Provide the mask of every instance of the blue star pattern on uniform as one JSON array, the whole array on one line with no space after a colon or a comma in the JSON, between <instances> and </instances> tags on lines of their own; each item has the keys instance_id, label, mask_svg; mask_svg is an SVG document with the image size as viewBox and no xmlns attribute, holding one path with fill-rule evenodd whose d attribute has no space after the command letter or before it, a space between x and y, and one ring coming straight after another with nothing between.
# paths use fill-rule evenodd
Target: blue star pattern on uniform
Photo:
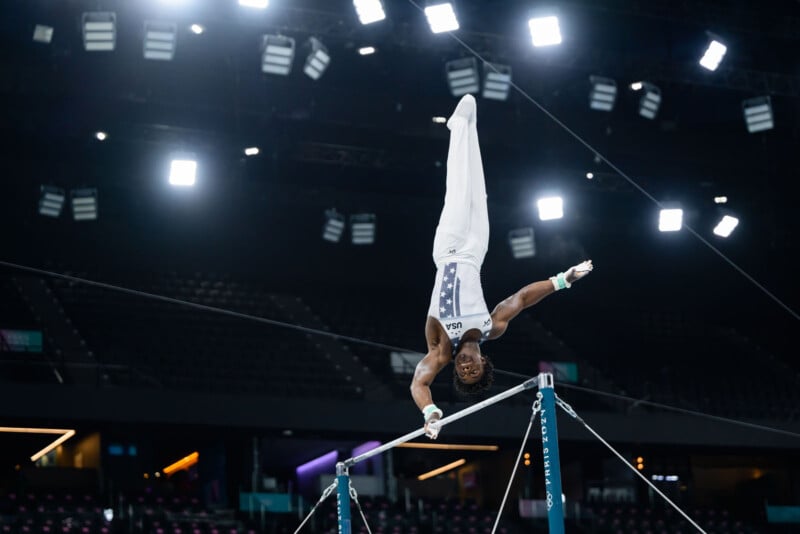
<instances>
[{"instance_id":1,"label":"blue star pattern on uniform","mask_svg":"<svg viewBox=\"0 0 800 534\"><path fill-rule=\"evenodd\" d=\"M444 276L443 276L439 302L440 317L444 319L457 316L458 302L458 291L460 284L456 275L457 267L457 263L447 263L444 268Z\"/></svg>"}]
</instances>

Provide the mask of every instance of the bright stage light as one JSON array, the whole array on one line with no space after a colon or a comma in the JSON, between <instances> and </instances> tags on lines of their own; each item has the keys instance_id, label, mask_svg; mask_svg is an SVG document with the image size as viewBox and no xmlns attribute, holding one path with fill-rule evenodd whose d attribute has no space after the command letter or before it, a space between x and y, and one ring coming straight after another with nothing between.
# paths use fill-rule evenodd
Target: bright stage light
<instances>
[{"instance_id":1,"label":"bright stage light","mask_svg":"<svg viewBox=\"0 0 800 534\"><path fill-rule=\"evenodd\" d=\"M764 97L758 97L745 100L742 105L745 120L748 132L754 133L768 130L774 128L774 121L770 97L765 95Z\"/></svg>"},{"instance_id":2,"label":"bright stage light","mask_svg":"<svg viewBox=\"0 0 800 534\"><path fill-rule=\"evenodd\" d=\"M538 200L537 205L540 220L544 221L549 220L561 219L563 216L563 199L560 197L546 197Z\"/></svg>"},{"instance_id":3,"label":"bright stage light","mask_svg":"<svg viewBox=\"0 0 800 534\"><path fill-rule=\"evenodd\" d=\"M374 54L376 51L375 47L369 46L365 47L362 47L358 49L358 53L363 56L368 55Z\"/></svg>"},{"instance_id":4,"label":"bright stage light","mask_svg":"<svg viewBox=\"0 0 800 534\"><path fill-rule=\"evenodd\" d=\"M659 231L664 232L670 232L679 231L682 227L683 209L663 209L660 211L659 224Z\"/></svg>"},{"instance_id":5,"label":"bright stage light","mask_svg":"<svg viewBox=\"0 0 800 534\"><path fill-rule=\"evenodd\" d=\"M459 24L453 6L450 2L447 2L425 7L424 11L431 29L432 33L439 33L459 30Z\"/></svg>"},{"instance_id":6,"label":"bright stage light","mask_svg":"<svg viewBox=\"0 0 800 534\"><path fill-rule=\"evenodd\" d=\"M341 239L345 226L345 221L344 216L340 214L334 209L330 209L325 212L326 220L323 230L323 234L322 236L323 240L334 243L338 243Z\"/></svg>"},{"instance_id":7,"label":"bright stage light","mask_svg":"<svg viewBox=\"0 0 800 534\"><path fill-rule=\"evenodd\" d=\"M376 226L375 222L376 218L374 214L358 214L350 216L351 238L352 245L369 245L374 243Z\"/></svg>"},{"instance_id":8,"label":"bright stage light","mask_svg":"<svg viewBox=\"0 0 800 534\"><path fill-rule=\"evenodd\" d=\"M535 245L533 228L528 227L510 231L508 237L513 257L517 259L527 258L535 256Z\"/></svg>"},{"instance_id":9,"label":"bright stage light","mask_svg":"<svg viewBox=\"0 0 800 534\"><path fill-rule=\"evenodd\" d=\"M482 96L485 98L503 101L507 100L511 85L512 75L511 67L506 65L484 63L484 79Z\"/></svg>"},{"instance_id":10,"label":"bright stage light","mask_svg":"<svg viewBox=\"0 0 800 534\"><path fill-rule=\"evenodd\" d=\"M41 195L39 203L39 214L46 216L55 218L59 217L62 210L65 198L65 193L63 189L52 186L41 186Z\"/></svg>"},{"instance_id":11,"label":"bright stage light","mask_svg":"<svg viewBox=\"0 0 800 534\"><path fill-rule=\"evenodd\" d=\"M114 51L116 40L116 15L112 12L88 12L83 14L82 19L83 39L85 51Z\"/></svg>"},{"instance_id":12,"label":"bright stage light","mask_svg":"<svg viewBox=\"0 0 800 534\"><path fill-rule=\"evenodd\" d=\"M440 116L435 116L433 117L432 118L432 122L438 124L446 124L448 118Z\"/></svg>"},{"instance_id":13,"label":"bright stage light","mask_svg":"<svg viewBox=\"0 0 800 534\"><path fill-rule=\"evenodd\" d=\"M37 24L34 29L33 37L33 41L48 44L52 41L53 34L54 32L54 28L50 26L42 25Z\"/></svg>"},{"instance_id":14,"label":"bright stage light","mask_svg":"<svg viewBox=\"0 0 800 534\"><path fill-rule=\"evenodd\" d=\"M241 6L254 8L263 9L267 8L269 4L269 0L239 0L239 5Z\"/></svg>"},{"instance_id":15,"label":"bright stage light","mask_svg":"<svg viewBox=\"0 0 800 534\"><path fill-rule=\"evenodd\" d=\"M175 52L177 40L177 25L172 23L153 21L145 21L144 26L144 59L155 60L169 61L173 59Z\"/></svg>"},{"instance_id":16,"label":"bright stage light","mask_svg":"<svg viewBox=\"0 0 800 534\"><path fill-rule=\"evenodd\" d=\"M176 472L181 470L186 469L198 463L199 459L199 452L192 452L192 453L171 464L163 469L164 473L169 476ZM156 477L160 476L160 472L155 472Z\"/></svg>"},{"instance_id":17,"label":"bright stage light","mask_svg":"<svg viewBox=\"0 0 800 534\"><path fill-rule=\"evenodd\" d=\"M717 204L724 204L728 202L728 198L725 196L716 196L718 197L714 197L714 202Z\"/></svg>"},{"instance_id":18,"label":"bright stage light","mask_svg":"<svg viewBox=\"0 0 800 534\"><path fill-rule=\"evenodd\" d=\"M544 17L532 18L529 21L529 28L532 40L533 46L536 47L550 46L560 44L562 40L558 19L556 16L548 16Z\"/></svg>"},{"instance_id":19,"label":"bright stage light","mask_svg":"<svg viewBox=\"0 0 800 534\"><path fill-rule=\"evenodd\" d=\"M304 73L313 80L318 80L324 73L328 67L331 59L326 47L316 37L310 37L309 42L311 47L311 51L307 57L304 68Z\"/></svg>"},{"instance_id":20,"label":"bright stage light","mask_svg":"<svg viewBox=\"0 0 800 534\"><path fill-rule=\"evenodd\" d=\"M204 33L205 29L205 27L199 24L192 24L189 29L193 33L197 35Z\"/></svg>"},{"instance_id":21,"label":"bright stage light","mask_svg":"<svg viewBox=\"0 0 800 534\"><path fill-rule=\"evenodd\" d=\"M352 0L357 14L361 24L366 25L386 19L385 11L382 2L379 0Z\"/></svg>"},{"instance_id":22,"label":"bright stage light","mask_svg":"<svg viewBox=\"0 0 800 534\"><path fill-rule=\"evenodd\" d=\"M197 163L195 160L185 159L176 159L171 162L169 181L170 185L181 187L190 187L195 185L196 179Z\"/></svg>"},{"instance_id":23,"label":"bright stage light","mask_svg":"<svg viewBox=\"0 0 800 534\"><path fill-rule=\"evenodd\" d=\"M261 152L260 151L258 147L247 147L249 148L245 148L244 152L246 156L253 156L257 155Z\"/></svg>"},{"instance_id":24,"label":"bright stage light","mask_svg":"<svg viewBox=\"0 0 800 534\"><path fill-rule=\"evenodd\" d=\"M649 83L643 83L644 93L640 99L639 106L639 114L643 117L652 120L655 118L660 108L661 102L661 90L656 86Z\"/></svg>"},{"instance_id":25,"label":"bright stage light","mask_svg":"<svg viewBox=\"0 0 800 534\"><path fill-rule=\"evenodd\" d=\"M635 82L630 85L631 90L637 91L641 90L643 86L643 82Z\"/></svg>"},{"instance_id":26,"label":"bright stage light","mask_svg":"<svg viewBox=\"0 0 800 534\"><path fill-rule=\"evenodd\" d=\"M702 58L700 59L699 64L710 71L715 71L726 54L727 48L724 44L716 40L712 40L709 44Z\"/></svg>"},{"instance_id":27,"label":"bright stage light","mask_svg":"<svg viewBox=\"0 0 800 534\"><path fill-rule=\"evenodd\" d=\"M452 95L458 97L468 94L475 94L479 91L480 85L480 79L477 62L474 57L470 57L447 62L445 65L449 87Z\"/></svg>"},{"instance_id":28,"label":"bright stage light","mask_svg":"<svg viewBox=\"0 0 800 534\"><path fill-rule=\"evenodd\" d=\"M98 141L102 141L101 142L106 140L108 136L106 132L102 131L98 131L95 133L95 137Z\"/></svg>"},{"instance_id":29,"label":"bright stage light","mask_svg":"<svg viewBox=\"0 0 800 534\"><path fill-rule=\"evenodd\" d=\"M595 110L606 111L611 111L614 107L617 94L617 88L615 80L608 78L591 75L590 80L592 87L590 94L590 108Z\"/></svg>"},{"instance_id":30,"label":"bright stage light","mask_svg":"<svg viewBox=\"0 0 800 534\"><path fill-rule=\"evenodd\" d=\"M738 226L739 222L738 218L727 215L726 214L716 226L713 231L714 234L721 237L726 238L730 236L734 229Z\"/></svg>"},{"instance_id":31,"label":"bright stage light","mask_svg":"<svg viewBox=\"0 0 800 534\"><path fill-rule=\"evenodd\" d=\"M71 190L73 218L76 221L96 220L98 215L98 197L97 190L92 188Z\"/></svg>"},{"instance_id":32,"label":"bright stage light","mask_svg":"<svg viewBox=\"0 0 800 534\"><path fill-rule=\"evenodd\" d=\"M594 179L594 173L591 172L587 172L586 174L586 178L590 180Z\"/></svg>"},{"instance_id":33,"label":"bright stage light","mask_svg":"<svg viewBox=\"0 0 800 534\"><path fill-rule=\"evenodd\" d=\"M288 75L291 71L295 50L295 41L293 38L280 35L264 35L262 41L262 72L271 74L284 75Z\"/></svg>"}]
</instances>

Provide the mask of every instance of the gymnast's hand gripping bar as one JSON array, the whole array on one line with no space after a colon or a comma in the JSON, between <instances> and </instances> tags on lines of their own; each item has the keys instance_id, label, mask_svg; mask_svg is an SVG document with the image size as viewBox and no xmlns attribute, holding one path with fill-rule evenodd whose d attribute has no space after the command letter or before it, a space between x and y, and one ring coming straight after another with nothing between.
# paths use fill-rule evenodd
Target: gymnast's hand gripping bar
<instances>
[{"instance_id":1,"label":"gymnast's hand gripping bar","mask_svg":"<svg viewBox=\"0 0 800 534\"><path fill-rule=\"evenodd\" d=\"M538 375L514 387L466 408L442 419L437 423L441 427L460 419L521 392L535 387L539 385ZM374 449L368 451L358 456L350 458L341 463L344 468L348 468L371 457L382 453L398 445L420 436L424 434L424 428L420 428L416 430Z\"/></svg>"}]
</instances>

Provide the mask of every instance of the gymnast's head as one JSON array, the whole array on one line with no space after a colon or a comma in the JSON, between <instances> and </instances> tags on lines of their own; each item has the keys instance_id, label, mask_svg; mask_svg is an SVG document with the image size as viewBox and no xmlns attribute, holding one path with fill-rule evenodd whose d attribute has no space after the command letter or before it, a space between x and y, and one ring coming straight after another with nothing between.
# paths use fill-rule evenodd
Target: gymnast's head
<instances>
[{"instance_id":1,"label":"gymnast's head","mask_svg":"<svg viewBox=\"0 0 800 534\"><path fill-rule=\"evenodd\" d=\"M455 389L462 395L475 395L489 389L493 381L493 365L489 357L481 353L478 343L465 343L459 348L454 360L454 372L453 381Z\"/></svg>"}]
</instances>

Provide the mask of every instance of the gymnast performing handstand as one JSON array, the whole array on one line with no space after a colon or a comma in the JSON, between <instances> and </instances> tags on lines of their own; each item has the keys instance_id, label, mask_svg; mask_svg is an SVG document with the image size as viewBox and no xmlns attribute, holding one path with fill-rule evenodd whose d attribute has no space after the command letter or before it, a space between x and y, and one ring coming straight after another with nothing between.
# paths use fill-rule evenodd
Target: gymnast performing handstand
<instances>
[{"instance_id":1,"label":"gymnast performing handstand","mask_svg":"<svg viewBox=\"0 0 800 534\"><path fill-rule=\"evenodd\" d=\"M547 280L530 283L498 304L490 314L484 299L480 278L480 270L488 248L489 228L486 192L476 124L476 103L473 96L465 95L446 124L450 131L445 200L433 243L433 258L437 271L425 329L428 352L416 367L410 388L413 399L424 415L426 436L435 440L439 432L438 421L444 414L433 402L430 385L439 372L454 360L454 386L461 394L476 394L489 388L493 380L493 366L489 358L481 352L480 343L502 336L511 320L523 310L537 303L550 294L570 286L593 270L591 260L585 261Z\"/></svg>"}]
</instances>

